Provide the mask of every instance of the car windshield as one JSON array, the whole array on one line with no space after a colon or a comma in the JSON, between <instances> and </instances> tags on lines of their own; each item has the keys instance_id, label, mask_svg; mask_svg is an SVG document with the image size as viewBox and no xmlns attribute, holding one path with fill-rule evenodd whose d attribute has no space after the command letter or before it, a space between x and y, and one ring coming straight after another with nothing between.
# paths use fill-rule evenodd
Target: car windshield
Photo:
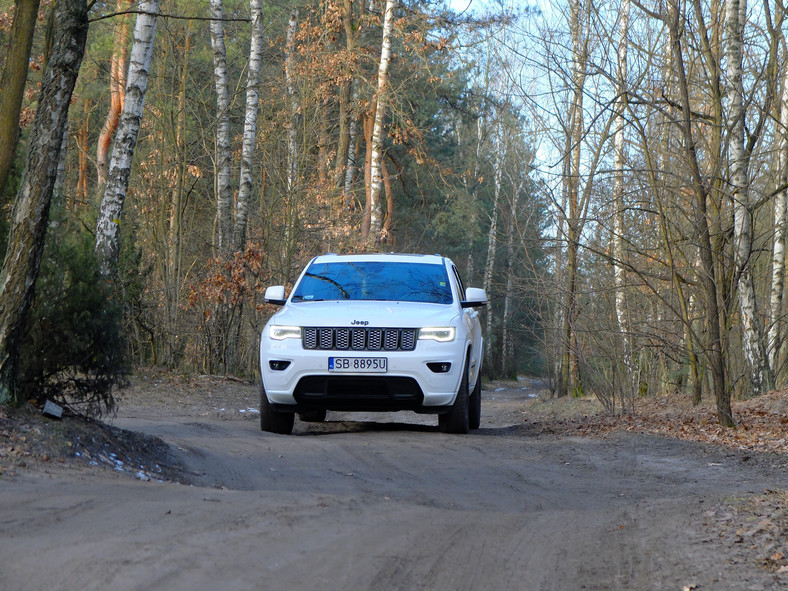
<instances>
[{"instance_id":1,"label":"car windshield","mask_svg":"<svg viewBox=\"0 0 788 591\"><path fill-rule=\"evenodd\" d=\"M296 288L291 299L295 302L333 300L363 300L400 301L448 304L452 302L452 295L448 276L444 265L423 263L372 261L354 262L332 262L311 264Z\"/></svg>"}]
</instances>

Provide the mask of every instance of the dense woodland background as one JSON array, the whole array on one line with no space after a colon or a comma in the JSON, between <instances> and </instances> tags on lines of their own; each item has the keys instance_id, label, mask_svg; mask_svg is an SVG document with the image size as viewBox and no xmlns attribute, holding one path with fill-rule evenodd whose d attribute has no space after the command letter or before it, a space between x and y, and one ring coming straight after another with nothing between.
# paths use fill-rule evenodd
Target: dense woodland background
<instances>
[{"instance_id":1,"label":"dense woodland background","mask_svg":"<svg viewBox=\"0 0 788 591\"><path fill-rule=\"evenodd\" d=\"M261 301L266 285L291 282L314 254L373 250L442 253L457 262L467 284L486 288L491 300L485 315L487 377L543 374L558 395L593 393L611 410L630 410L642 396L678 391L695 400L713 396L722 424L733 424L730 397L755 395L785 385L785 252L788 179L788 65L783 1L712 0L505 2L412 2L401 0L169 0L112 2L0 0L1 88L0 154L3 209L2 239L9 245L0 281L0 311L10 327L0 326L0 373L7 399L54 396L96 408L112 407L111 389L133 365L157 365L179 370L255 376L259 330L273 310ZM35 114L43 110L47 67L57 73L65 40L65 5L88 14L87 38L60 143L38 131ZM32 32L30 57L17 61L19 29ZM51 192L30 180L36 167L50 170ZM23 264L12 252L35 251L36 236L45 241L42 252ZM58 166L34 164L44 145L53 149ZM42 223L29 244L18 237L33 217ZM20 72L23 77L19 108L9 99ZM18 266L36 269L13 287ZM124 151L131 159L125 175L120 164ZM28 194L39 209L23 210Z\"/></svg>"}]
</instances>

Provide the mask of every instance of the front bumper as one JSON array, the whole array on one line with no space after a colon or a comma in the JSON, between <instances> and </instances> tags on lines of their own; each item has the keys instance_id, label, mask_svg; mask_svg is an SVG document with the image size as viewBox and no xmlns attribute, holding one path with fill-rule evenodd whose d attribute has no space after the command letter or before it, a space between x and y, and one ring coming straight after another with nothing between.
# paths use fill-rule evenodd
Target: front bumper
<instances>
[{"instance_id":1,"label":"front bumper","mask_svg":"<svg viewBox=\"0 0 788 591\"><path fill-rule=\"evenodd\" d=\"M458 390L465 360L465 343L457 340L449 343L424 340L418 341L414 351L361 351L307 350L302 348L300 340L294 339L276 341L264 336L261 342L260 355L262 379L268 399L273 406L296 411L321 408L329 410L365 411L378 410L414 410L418 412L440 412L453 404ZM387 372L383 374L371 373L337 373L328 371L329 357L387 358ZM450 370L444 373L433 371L427 364L448 363L452 364ZM277 367L288 365L283 369L271 369L272 360Z\"/></svg>"}]
</instances>

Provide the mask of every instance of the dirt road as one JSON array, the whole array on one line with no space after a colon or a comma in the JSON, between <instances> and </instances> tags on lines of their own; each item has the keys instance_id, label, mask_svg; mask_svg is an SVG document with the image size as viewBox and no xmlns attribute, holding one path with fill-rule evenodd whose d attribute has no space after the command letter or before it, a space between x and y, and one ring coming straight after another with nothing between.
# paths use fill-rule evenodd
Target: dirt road
<instances>
[{"instance_id":1,"label":"dirt road","mask_svg":"<svg viewBox=\"0 0 788 591\"><path fill-rule=\"evenodd\" d=\"M536 432L521 411L528 390L487 391L481 429L465 437L438 433L435 417L412 415L330 415L325 425L297 423L292 437L260 433L253 389L239 388L219 401L202 406L135 403L122 406L115 425L159 436L173 446L187 470L191 485L139 480L107 470L39 470L0 483L0 589L332 590L499 590L780 589L787 580L742 559L703 523L708 510L721 500L788 486L788 476L778 463L732 451L647 436L614 435L604 439L561 438Z\"/></svg>"}]
</instances>

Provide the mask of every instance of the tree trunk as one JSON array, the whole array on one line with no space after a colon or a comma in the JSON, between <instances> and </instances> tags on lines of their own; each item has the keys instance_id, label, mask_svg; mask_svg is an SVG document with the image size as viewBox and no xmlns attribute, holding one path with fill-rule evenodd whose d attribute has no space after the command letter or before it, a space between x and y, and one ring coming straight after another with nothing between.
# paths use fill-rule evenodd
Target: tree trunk
<instances>
[{"instance_id":1,"label":"tree trunk","mask_svg":"<svg viewBox=\"0 0 788 591\"><path fill-rule=\"evenodd\" d=\"M134 32L134 40L131 52L123 110L113 146L108 179L99 211L96 232L96 251L99 258L102 273L106 276L112 276L117 270L120 246L120 221L123 205L128 188L132 162L142 117L145 97L159 11L159 0L140 1Z\"/></svg>"},{"instance_id":2,"label":"tree trunk","mask_svg":"<svg viewBox=\"0 0 788 591\"><path fill-rule=\"evenodd\" d=\"M517 229L518 201L524 183L520 182L517 187L513 187L513 193L507 228L507 281L504 296L504 307L502 323L501 370L503 377L516 377L515 373L513 343L511 334L512 311L514 298L515 252L514 240Z\"/></svg>"},{"instance_id":3,"label":"tree trunk","mask_svg":"<svg viewBox=\"0 0 788 591\"><path fill-rule=\"evenodd\" d=\"M692 112L689 97L689 89L681 46L680 25L682 16L680 8L676 0L669 2L669 13L665 19L669 34L681 100L681 118L677 122L683 137L683 148L687 162L690 168L693 197L695 201L694 214L695 231L699 240L698 246L701 263L701 279L705 294L707 329L708 334L707 355L711 372L719 423L726 426L734 426L731 407L731 394L726 378L722 336L718 299L718 290L715 274L714 252L712 248L708 214L708 191L699 167L697 152L691 125Z\"/></svg>"},{"instance_id":4,"label":"tree trunk","mask_svg":"<svg viewBox=\"0 0 788 591\"><path fill-rule=\"evenodd\" d=\"M728 147L734 216L734 259L739 278L738 285L738 296L744 354L750 369L750 381L754 395L758 395L774 387L758 311L754 280L751 265L753 234L753 214L750 202L748 160L745 151L745 108L743 102L742 63L742 37L744 29L744 21L740 16L746 12L746 0L727 0L726 30L727 34L727 69L729 88L728 97L729 117L728 121L729 131Z\"/></svg>"},{"instance_id":5,"label":"tree trunk","mask_svg":"<svg viewBox=\"0 0 788 591\"><path fill-rule=\"evenodd\" d=\"M617 95L614 140L613 232L612 241L615 290L614 306L620 335L620 341L623 345L623 366L624 372L622 390L622 396L630 397L634 396L635 372L632 361L633 350L627 312L627 302L625 289L626 275L624 264L625 229L624 224L624 216L626 209L624 198L624 167L626 159L624 137L625 126L624 115L627 105L627 42L630 6L629 0L623 0L621 8L617 57Z\"/></svg>"},{"instance_id":6,"label":"tree trunk","mask_svg":"<svg viewBox=\"0 0 788 591\"><path fill-rule=\"evenodd\" d=\"M382 241L385 241L388 245L393 246L394 242L393 237L391 233L392 229L394 214L394 203L393 190L391 182L391 178L389 174L384 159L381 163L381 171L387 205L385 218L382 231Z\"/></svg>"},{"instance_id":7,"label":"tree trunk","mask_svg":"<svg viewBox=\"0 0 788 591\"><path fill-rule=\"evenodd\" d=\"M345 206L348 210L352 203L352 195L355 170L357 167L358 141L358 118L351 110L350 120L348 126L348 144L346 157L347 161L344 176L344 184ZM359 84L357 79L353 79L351 86L350 100L355 105L358 101Z\"/></svg>"},{"instance_id":8,"label":"tree trunk","mask_svg":"<svg viewBox=\"0 0 788 591\"><path fill-rule=\"evenodd\" d=\"M579 195L579 187L581 160L581 145L584 127L583 110L584 87L586 78L587 42L583 37L582 16L582 7L579 0L572 0L570 10L570 25L572 40L573 62L572 70L573 96L570 115L569 133L568 176L565 181L567 185L568 217L567 222L567 265L565 314L563 319L562 360L560 383L558 393L562 395L575 390L579 385L579 379L576 353L574 331L577 272L577 259L580 236L581 214Z\"/></svg>"},{"instance_id":9,"label":"tree trunk","mask_svg":"<svg viewBox=\"0 0 788 591\"><path fill-rule=\"evenodd\" d=\"M296 196L298 185L299 168L297 139L301 105L295 84L296 84L294 68L295 64L296 41L295 37L298 30L299 14L296 8L290 14L286 36L285 75L289 105L290 117L288 130L287 157L287 181L285 235L284 256L285 260L289 261L295 228ZM289 263L285 267L289 269Z\"/></svg>"},{"instance_id":10,"label":"tree trunk","mask_svg":"<svg viewBox=\"0 0 788 591\"><path fill-rule=\"evenodd\" d=\"M483 288L487 294L491 294L492 280L496 259L500 194L502 189L502 173L507 151L507 145L502 136L501 123L498 121L497 140L495 146L494 185L493 200L491 218L488 236L487 254L483 278ZM488 375L493 378L493 341L492 337L493 325L493 312L491 303L486 314L485 337L485 358L483 366L488 368Z\"/></svg>"},{"instance_id":11,"label":"tree trunk","mask_svg":"<svg viewBox=\"0 0 788 591\"><path fill-rule=\"evenodd\" d=\"M14 161L19 134L19 119L29 67L29 62L39 5L39 0L15 0L15 14L9 37L8 51L0 85L2 92L0 92L0 197L4 193L8 176Z\"/></svg>"},{"instance_id":12,"label":"tree trunk","mask_svg":"<svg viewBox=\"0 0 788 591\"><path fill-rule=\"evenodd\" d=\"M89 114L92 107L92 100L87 97L84 101L83 111L86 115L83 118L76 132L76 140L78 148L78 177L76 189L76 199L84 206L88 204L88 167L89 137L90 119Z\"/></svg>"},{"instance_id":13,"label":"tree trunk","mask_svg":"<svg viewBox=\"0 0 788 591\"><path fill-rule=\"evenodd\" d=\"M232 227L231 160L230 125L230 95L228 86L226 56L223 21L223 0L210 0L210 9L211 15L210 30L214 69L214 81L217 98L217 119L215 139L215 160L216 178L215 185L217 204L217 224L218 228L217 249L220 255L228 254L232 246Z\"/></svg>"},{"instance_id":14,"label":"tree trunk","mask_svg":"<svg viewBox=\"0 0 788 591\"><path fill-rule=\"evenodd\" d=\"M65 133L71 97L84 53L88 27L86 0L75 0L55 4L56 17L52 50L42 83L35 119L33 123L25 168L13 210L6 253L0 276L0 403L14 399L20 346L26 318L33 299L35 284L38 276L49 216L49 211Z\"/></svg>"},{"instance_id":15,"label":"tree trunk","mask_svg":"<svg viewBox=\"0 0 788 591\"><path fill-rule=\"evenodd\" d=\"M393 27L395 0L386 0L383 24L383 33L377 83L376 104L372 137L372 150L370 162L370 189L369 193L370 229L367 239L367 246L373 248L380 242L382 231L382 220L383 216L381 199L382 189L381 163L383 155L383 129L387 98L388 71L391 55L391 35Z\"/></svg>"},{"instance_id":16,"label":"tree trunk","mask_svg":"<svg viewBox=\"0 0 788 591\"><path fill-rule=\"evenodd\" d=\"M109 169L109 157L112 138L117 128L123 107L126 78L128 49L127 44L129 14L121 14L116 24L111 62L109 87L110 91L110 106L98 139L96 152L97 190L99 195L103 195ZM121 13L131 4L131 0L117 0L116 11Z\"/></svg>"},{"instance_id":17,"label":"tree trunk","mask_svg":"<svg viewBox=\"0 0 788 591\"><path fill-rule=\"evenodd\" d=\"M333 183L336 188L342 187L347 174L347 167L351 164L348 160L349 147L351 142L350 123L354 118L352 105L356 103L351 101L355 79L349 67L345 66L343 72L346 78L341 84L339 98L339 133L335 163L335 169ZM345 33L347 60L351 56L354 50L355 36L353 22L353 0L342 0L342 20ZM346 197L349 192L345 191Z\"/></svg>"},{"instance_id":18,"label":"tree trunk","mask_svg":"<svg viewBox=\"0 0 788 591\"><path fill-rule=\"evenodd\" d=\"M252 174L257 126L257 118L259 106L259 75L262 63L263 29L263 23L262 4L261 0L250 0L250 12L252 20L252 34L250 47L246 94L246 102L240 171L239 178L239 189L236 204L235 224L233 232L235 251L241 251L245 248L249 204L252 188Z\"/></svg>"},{"instance_id":19,"label":"tree trunk","mask_svg":"<svg viewBox=\"0 0 788 591\"><path fill-rule=\"evenodd\" d=\"M783 306L783 293L785 288L786 246L786 239L788 228L788 61L783 65L782 82L782 92L779 104L779 123L777 137L776 161L777 165L776 187L781 188L775 197L774 206L774 234L772 256L771 296L770 300L771 320L768 336L768 347L771 369L776 372L778 367L779 354L784 336L782 316Z\"/></svg>"}]
</instances>

